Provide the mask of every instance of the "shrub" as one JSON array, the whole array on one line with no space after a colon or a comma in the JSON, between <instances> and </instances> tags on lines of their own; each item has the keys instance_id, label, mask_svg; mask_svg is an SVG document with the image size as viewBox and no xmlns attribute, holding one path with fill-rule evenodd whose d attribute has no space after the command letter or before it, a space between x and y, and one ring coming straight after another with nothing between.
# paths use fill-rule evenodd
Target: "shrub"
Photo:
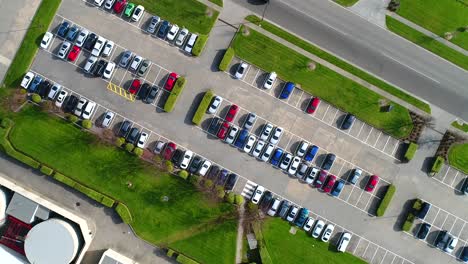
<instances>
[{"instance_id":1,"label":"shrub","mask_svg":"<svg viewBox=\"0 0 468 264\"><path fill-rule=\"evenodd\" d=\"M186 81L185 77L182 76L178 78L175 84L164 105L164 111L167 112L172 112L178 99L178 98L182 92L185 86Z\"/></svg>"},{"instance_id":2,"label":"shrub","mask_svg":"<svg viewBox=\"0 0 468 264\"><path fill-rule=\"evenodd\" d=\"M258 205L253 203L249 203L247 204L247 208L250 212L254 212L258 210Z\"/></svg>"},{"instance_id":3,"label":"shrub","mask_svg":"<svg viewBox=\"0 0 468 264\"><path fill-rule=\"evenodd\" d=\"M238 194L236 194L235 197L235 204L240 205L244 202L244 197L242 195Z\"/></svg>"},{"instance_id":4,"label":"shrub","mask_svg":"<svg viewBox=\"0 0 468 264\"><path fill-rule=\"evenodd\" d=\"M86 129L90 129L92 126L92 122L89 120L83 120L81 124L83 128L84 127Z\"/></svg>"},{"instance_id":5,"label":"shrub","mask_svg":"<svg viewBox=\"0 0 468 264\"><path fill-rule=\"evenodd\" d=\"M376 215L379 216L379 217L384 215L387 208L392 199L394 194L396 190L396 187L392 184L390 184L387 189L383 199L381 201L377 209Z\"/></svg>"},{"instance_id":6,"label":"shrub","mask_svg":"<svg viewBox=\"0 0 468 264\"><path fill-rule=\"evenodd\" d=\"M116 146L121 147L122 147L122 146L125 142L125 138L121 137L117 138L116 137L115 144Z\"/></svg>"},{"instance_id":7,"label":"shrub","mask_svg":"<svg viewBox=\"0 0 468 264\"><path fill-rule=\"evenodd\" d=\"M132 216L127 206L124 204L120 202L119 202L116 207L115 209L116 211L119 215L123 221L124 223L129 224L133 222Z\"/></svg>"},{"instance_id":8,"label":"shrub","mask_svg":"<svg viewBox=\"0 0 468 264\"><path fill-rule=\"evenodd\" d=\"M8 118L3 118L0 123L0 126L4 128L10 128L14 124L13 120L12 120Z\"/></svg>"},{"instance_id":9,"label":"shrub","mask_svg":"<svg viewBox=\"0 0 468 264\"><path fill-rule=\"evenodd\" d=\"M133 151L133 152L136 156L141 157L143 155L144 151L142 148L140 148L136 147Z\"/></svg>"},{"instance_id":10,"label":"shrub","mask_svg":"<svg viewBox=\"0 0 468 264\"><path fill-rule=\"evenodd\" d=\"M48 176L52 175L53 171L54 170L44 165L41 165L40 171L42 171L40 172Z\"/></svg>"},{"instance_id":11,"label":"shrub","mask_svg":"<svg viewBox=\"0 0 468 264\"><path fill-rule=\"evenodd\" d=\"M225 53L219 65L219 70L224 71L226 71L232 60L235 54L234 49L230 47L225 51Z\"/></svg>"},{"instance_id":12,"label":"shrub","mask_svg":"<svg viewBox=\"0 0 468 264\"><path fill-rule=\"evenodd\" d=\"M182 264L199 264L198 262L185 256L186 255L179 254L177 257L176 261Z\"/></svg>"},{"instance_id":13,"label":"shrub","mask_svg":"<svg viewBox=\"0 0 468 264\"><path fill-rule=\"evenodd\" d=\"M414 203L413 202L413 206L412 208L417 211L421 210L423 202L419 199L416 199Z\"/></svg>"},{"instance_id":14,"label":"shrub","mask_svg":"<svg viewBox=\"0 0 468 264\"><path fill-rule=\"evenodd\" d=\"M204 187L208 189L213 187L214 184L212 180L207 179L207 180L204 181Z\"/></svg>"},{"instance_id":15,"label":"shrub","mask_svg":"<svg viewBox=\"0 0 468 264\"><path fill-rule=\"evenodd\" d=\"M179 177L183 178L184 180L188 180L187 179L189 175L189 174L186 170L182 170L178 172Z\"/></svg>"},{"instance_id":16,"label":"shrub","mask_svg":"<svg viewBox=\"0 0 468 264\"><path fill-rule=\"evenodd\" d=\"M42 100L41 96L38 94L34 93L31 98L33 102L39 104Z\"/></svg>"},{"instance_id":17,"label":"shrub","mask_svg":"<svg viewBox=\"0 0 468 264\"><path fill-rule=\"evenodd\" d=\"M226 194L223 187L221 186L216 186L216 193L218 198L222 199L224 198Z\"/></svg>"},{"instance_id":18,"label":"shrub","mask_svg":"<svg viewBox=\"0 0 468 264\"><path fill-rule=\"evenodd\" d=\"M201 178L195 175L191 175L189 178L190 183L193 183L191 184L196 185L200 182Z\"/></svg>"},{"instance_id":19,"label":"shrub","mask_svg":"<svg viewBox=\"0 0 468 264\"><path fill-rule=\"evenodd\" d=\"M200 103L192 119L192 122L197 125L200 125L201 122L212 100L214 96L214 94L212 90L208 90L205 94Z\"/></svg>"},{"instance_id":20,"label":"shrub","mask_svg":"<svg viewBox=\"0 0 468 264\"><path fill-rule=\"evenodd\" d=\"M405 221L402 227L402 230L408 232L411 230L413 223L408 221Z\"/></svg>"},{"instance_id":21,"label":"shrub","mask_svg":"<svg viewBox=\"0 0 468 264\"><path fill-rule=\"evenodd\" d=\"M173 249L168 249L167 254L165 254L169 257L172 257L175 252L176 251L171 250Z\"/></svg>"},{"instance_id":22,"label":"shrub","mask_svg":"<svg viewBox=\"0 0 468 264\"><path fill-rule=\"evenodd\" d=\"M410 161L414 156L418 148L418 144L412 142L410 143L409 143L408 147L405 153L404 158L408 161Z\"/></svg>"},{"instance_id":23,"label":"shrub","mask_svg":"<svg viewBox=\"0 0 468 264\"><path fill-rule=\"evenodd\" d=\"M436 173L440 172L441 169L443 165L445 160L444 159L442 156L437 156L435 161L431 169L432 174L433 173Z\"/></svg>"},{"instance_id":24,"label":"shrub","mask_svg":"<svg viewBox=\"0 0 468 264\"><path fill-rule=\"evenodd\" d=\"M135 147L134 145L130 143L126 143L125 145L125 149L129 152L132 152Z\"/></svg>"},{"instance_id":25,"label":"shrub","mask_svg":"<svg viewBox=\"0 0 468 264\"><path fill-rule=\"evenodd\" d=\"M225 197L227 202L231 204L234 204L235 200L235 194L232 192L228 193Z\"/></svg>"},{"instance_id":26,"label":"shrub","mask_svg":"<svg viewBox=\"0 0 468 264\"><path fill-rule=\"evenodd\" d=\"M76 123L78 121L78 117L74 115L71 114L67 116L67 119L72 123Z\"/></svg>"},{"instance_id":27,"label":"shrub","mask_svg":"<svg viewBox=\"0 0 468 264\"><path fill-rule=\"evenodd\" d=\"M107 207L111 208L115 204L115 200L114 200L111 198L107 196L103 196L102 201L101 199L101 204L102 204Z\"/></svg>"},{"instance_id":28,"label":"shrub","mask_svg":"<svg viewBox=\"0 0 468 264\"><path fill-rule=\"evenodd\" d=\"M197 39L193 47L192 51L192 55L197 57L200 56L200 55L204 49L205 46L208 38L208 35L205 35L199 34Z\"/></svg>"},{"instance_id":29,"label":"shrub","mask_svg":"<svg viewBox=\"0 0 468 264\"><path fill-rule=\"evenodd\" d=\"M165 162L165 167L166 171L171 172L171 174L174 170L174 166L172 162L168 160L166 161Z\"/></svg>"}]
</instances>

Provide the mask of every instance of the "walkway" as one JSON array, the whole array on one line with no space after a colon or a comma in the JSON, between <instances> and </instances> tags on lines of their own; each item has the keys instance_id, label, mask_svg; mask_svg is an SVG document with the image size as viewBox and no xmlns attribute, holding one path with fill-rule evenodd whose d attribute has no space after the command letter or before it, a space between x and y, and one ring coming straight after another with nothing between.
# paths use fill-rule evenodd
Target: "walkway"
<instances>
[{"instance_id":1,"label":"walkway","mask_svg":"<svg viewBox=\"0 0 468 264\"><path fill-rule=\"evenodd\" d=\"M390 0L360 0L355 4L349 8L349 9L370 22L375 24L381 27L386 28L385 18L388 4L389 4Z\"/></svg>"},{"instance_id":2,"label":"walkway","mask_svg":"<svg viewBox=\"0 0 468 264\"><path fill-rule=\"evenodd\" d=\"M234 263L238 264L242 262L242 250L243 246L244 230L243 222L244 222L245 207L243 202L243 204L239 205L238 210L239 216L239 220L237 233L236 246L236 262Z\"/></svg>"},{"instance_id":3,"label":"walkway","mask_svg":"<svg viewBox=\"0 0 468 264\"><path fill-rule=\"evenodd\" d=\"M223 8L213 3L208 0L198 0L198 1L211 8L220 12L221 12Z\"/></svg>"}]
</instances>

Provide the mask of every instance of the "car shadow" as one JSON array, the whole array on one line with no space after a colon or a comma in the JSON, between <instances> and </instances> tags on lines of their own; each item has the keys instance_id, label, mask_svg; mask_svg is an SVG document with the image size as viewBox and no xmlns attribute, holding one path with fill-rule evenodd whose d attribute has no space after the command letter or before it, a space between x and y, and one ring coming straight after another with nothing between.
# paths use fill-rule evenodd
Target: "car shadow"
<instances>
[{"instance_id":1,"label":"car shadow","mask_svg":"<svg viewBox=\"0 0 468 264\"><path fill-rule=\"evenodd\" d=\"M216 53L210 66L210 70L213 72L219 72L219 65L224 56L226 49L224 49L216 51ZM184 51L181 49L180 49L180 50Z\"/></svg>"},{"instance_id":2,"label":"car shadow","mask_svg":"<svg viewBox=\"0 0 468 264\"><path fill-rule=\"evenodd\" d=\"M264 90L263 86L266 80L266 78L268 78L269 73L261 71L263 72L258 76L257 77L255 81L254 79L255 87L261 90Z\"/></svg>"},{"instance_id":3,"label":"car shadow","mask_svg":"<svg viewBox=\"0 0 468 264\"><path fill-rule=\"evenodd\" d=\"M301 143L303 141L296 141L289 146L287 147L289 148L284 150L287 151L293 154L294 155L296 155L296 151L298 147Z\"/></svg>"},{"instance_id":4,"label":"car shadow","mask_svg":"<svg viewBox=\"0 0 468 264\"><path fill-rule=\"evenodd\" d=\"M353 168L346 170L345 173L343 173L340 177L340 179L344 181L345 185L353 185L349 182L349 178L352 174L354 170L354 168Z\"/></svg>"},{"instance_id":5,"label":"car shadow","mask_svg":"<svg viewBox=\"0 0 468 264\"><path fill-rule=\"evenodd\" d=\"M341 126L347 114L345 113L338 117L335 123L336 127L341 130L346 131L350 130L349 129L343 130L345 129L341 129Z\"/></svg>"},{"instance_id":6,"label":"car shadow","mask_svg":"<svg viewBox=\"0 0 468 264\"><path fill-rule=\"evenodd\" d=\"M396 220L393 226L393 230L396 231L402 231L402 226L406 219L408 215L408 213L412 211L412 207L416 199L409 199L411 200L407 200L402 206L401 210L399 214L394 216L384 216L387 218L396 218Z\"/></svg>"},{"instance_id":7,"label":"car shadow","mask_svg":"<svg viewBox=\"0 0 468 264\"><path fill-rule=\"evenodd\" d=\"M187 111L184 119L184 123L190 125L192 125L192 119L200 104L206 92L199 92L199 93L195 95L195 97L189 107L188 111Z\"/></svg>"}]
</instances>

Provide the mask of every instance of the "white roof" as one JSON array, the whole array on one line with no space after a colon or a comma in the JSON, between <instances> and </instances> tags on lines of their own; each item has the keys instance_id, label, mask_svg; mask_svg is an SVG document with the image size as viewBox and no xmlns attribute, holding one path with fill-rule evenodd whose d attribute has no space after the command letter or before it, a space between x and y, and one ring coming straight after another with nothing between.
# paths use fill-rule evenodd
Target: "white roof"
<instances>
[{"instance_id":1,"label":"white roof","mask_svg":"<svg viewBox=\"0 0 468 264\"><path fill-rule=\"evenodd\" d=\"M103 254L98 264L138 264L137 262L125 256L124 256L117 252L111 249L107 249Z\"/></svg>"},{"instance_id":2,"label":"white roof","mask_svg":"<svg viewBox=\"0 0 468 264\"><path fill-rule=\"evenodd\" d=\"M1 244L0 245L0 259L2 263L15 264L27 264L29 263L23 256L9 248Z\"/></svg>"},{"instance_id":3,"label":"white roof","mask_svg":"<svg viewBox=\"0 0 468 264\"><path fill-rule=\"evenodd\" d=\"M2 226L6 221L6 214L7 202L6 195L3 189L1 187L0 190L0 226Z\"/></svg>"}]
</instances>

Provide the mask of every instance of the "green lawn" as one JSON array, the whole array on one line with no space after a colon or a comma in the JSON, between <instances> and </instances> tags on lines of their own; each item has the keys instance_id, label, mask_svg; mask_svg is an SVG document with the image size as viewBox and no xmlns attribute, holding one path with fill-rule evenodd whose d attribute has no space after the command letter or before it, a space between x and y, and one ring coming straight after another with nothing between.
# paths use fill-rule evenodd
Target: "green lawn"
<instances>
[{"instance_id":1,"label":"green lawn","mask_svg":"<svg viewBox=\"0 0 468 264\"><path fill-rule=\"evenodd\" d=\"M181 27L186 27L191 32L196 32L207 35L209 34L220 12L214 10L208 11L208 7L196 0L155 0L151 1L143 0L133 0L132 3L143 5L146 11L152 14L160 16L163 19L179 25Z\"/></svg>"},{"instance_id":2,"label":"green lawn","mask_svg":"<svg viewBox=\"0 0 468 264\"><path fill-rule=\"evenodd\" d=\"M463 125L460 125L457 121L455 121L450 124L454 127L459 129L465 132L468 132L468 123L463 123Z\"/></svg>"},{"instance_id":3,"label":"green lawn","mask_svg":"<svg viewBox=\"0 0 468 264\"><path fill-rule=\"evenodd\" d=\"M462 171L466 174L468 174L468 143L466 144L461 144L453 145L450 149L448 154L448 158L450 165Z\"/></svg>"},{"instance_id":4,"label":"green lawn","mask_svg":"<svg viewBox=\"0 0 468 264\"><path fill-rule=\"evenodd\" d=\"M349 264L359 264L366 263L365 261L349 253L338 253L335 248L328 243L325 243L313 238L302 230L298 230L296 234L292 235L289 231L291 226L284 221L278 218L268 218L263 224L262 231L265 244L273 263L297 263L320 264L340 264L344 263Z\"/></svg>"},{"instance_id":5,"label":"green lawn","mask_svg":"<svg viewBox=\"0 0 468 264\"><path fill-rule=\"evenodd\" d=\"M10 139L15 148L66 175L127 205L131 212L134 220L132 226L139 236L154 244L168 246L204 263L217 263L221 260L232 263L235 255L233 249L225 250L229 246L235 244L235 237L232 233L237 229L235 224L218 225L218 219L222 216L232 219L236 217L232 205L225 203L220 203L209 200L188 182L164 172L158 171L147 163L124 151L111 146L98 143L94 135L84 132L64 120L52 117L31 107L27 107L14 117L15 125L10 135ZM206 240L202 243L193 243L199 238L208 235L216 236L216 240ZM199 254L207 249L211 249L211 254ZM164 196L170 197L167 202L161 201ZM133 188L128 188L128 182L132 182ZM214 255L218 256L216 260L212 259Z\"/></svg>"},{"instance_id":6,"label":"green lawn","mask_svg":"<svg viewBox=\"0 0 468 264\"><path fill-rule=\"evenodd\" d=\"M466 70L468 70L468 57L461 53L443 44L432 38L427 36L420 32L408 26L389 16L386 16L386 24L388 29L397 34L422 47L457 65Z\"/></svg>"},{"instance_id":7,"label":"green lawn","mask_svg":"<svg viewBox=\"0 0 468 264\"><path fill-rule=\"evenodd\" d=\"M254 15L249 15L245 19L260 26L264 29L276 35L301 48L323 59L356 76L405 101L430 114L431 112L430 106L426 103L408 94L403 91L372 75L350 64L310 43L266 21L261 21L260 18Z\"/></svg>"},{"instance_id":8,"label":"green lawn","mask_svg":"<svg viewBox=\"0 0 468 264\"><path fill-rule=\"evenodd\" d=\"M353 5L359 0L335 0L333 1L343 6L348 7Z\"/></svg>"},{"instance_id":9,"label":"green lawn","mask_svg":"<svg viewBox=\"0 0 468 264\"><path fill-rule=\"evenodd\" d=\"M401 16L413 22L442 37L444 37L444 32L459 32L452 38L451 42L458 45L468 51L468 29L464 32L458 31L459 28L468 26L468 0L400 0L400 7L397 13Z\"/></svg>"},{"instance_id":10,"label":"green lawn","mask_svg":"<svg viewBox=\"0 0 468 264\"><path fill-rule=\"evenodd\" d=\"M321 65L316 65L316 69L311 71L308 66L310 62L308 58L269 38L251 29L249 35L245 37L240 30L231 44L234 49L237 56L269 72L273 71L277 72L281 79L294 82L301 85L302 89L346 111L354 114L361 119L370 124L398 138L401 138L409 134L413 126L408 110L400 105L396 104L393 110L389 113L380 111L379 100L385 99L380 95L341 75Z\"/></svg>"},{"instance_id":11,"label":"green lawn","mask_svg":"<svg viewBox=\"0 0 468 264\"><path fill-rule=\"evenodd\" d=\"M223 0L208 0L211 2L221 7L223 7Z\"/></svg>"}]
</instances>

